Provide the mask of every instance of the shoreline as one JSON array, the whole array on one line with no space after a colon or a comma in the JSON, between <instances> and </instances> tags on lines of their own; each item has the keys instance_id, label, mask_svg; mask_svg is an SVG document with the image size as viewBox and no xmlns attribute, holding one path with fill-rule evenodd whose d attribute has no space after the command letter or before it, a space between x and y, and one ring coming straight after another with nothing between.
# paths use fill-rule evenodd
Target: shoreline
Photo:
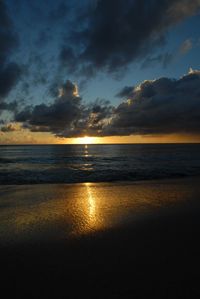
<instances>
[{"instance_id":1,"label":"shoreline","mask_svg":"<svg viewBox=\"0 0 200 299\"><path fill-rule=\"evenodd\" d=\"M130 185L140 183L142 184L145 183L168 182L171 182L176 181L174 182L183 181L195 181L200 179L200 175L181 175L179 176L163 177L142 179L126 180L120 180L100 181L102 180L96 181L84 181L76 182L78 181L70 182L47 182L19 183L6 183L0 184L0 189L2 189L5 185L5 187L24 186L29 186L48 185L75 185L94 184L104 184L106 185L111 184L115 185L116 184L125 184Z\"/></svg>"}]
</instances>

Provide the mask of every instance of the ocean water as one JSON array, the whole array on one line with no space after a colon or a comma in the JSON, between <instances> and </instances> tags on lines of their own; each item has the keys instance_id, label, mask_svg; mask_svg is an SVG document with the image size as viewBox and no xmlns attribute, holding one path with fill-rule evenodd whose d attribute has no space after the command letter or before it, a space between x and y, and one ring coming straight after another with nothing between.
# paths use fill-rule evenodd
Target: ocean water
<instances>
[{"instance_id":1,"label":"ocean water","mask_svg":"<svg viewBox=\"0 0 200 299\"><path fill-rule=\"evenodd\" d=\"M180 177L193 176L200 176L200 144L129 144L127 145L54 145L6 146L0 146L0 184L21 184L54 183L102 182L119 181L132 181L156 179Z\"/></svg>"}]
</instances>

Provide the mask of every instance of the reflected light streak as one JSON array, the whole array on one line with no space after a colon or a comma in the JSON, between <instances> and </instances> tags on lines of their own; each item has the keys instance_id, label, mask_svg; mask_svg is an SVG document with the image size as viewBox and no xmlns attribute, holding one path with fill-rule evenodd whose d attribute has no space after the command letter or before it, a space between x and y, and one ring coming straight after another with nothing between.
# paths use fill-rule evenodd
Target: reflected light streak
<instances>
[{"instance_id":1,"label":"reflected light streak","mask_svg":"<svg viewBox=\"0 0 200 299\"><path fill-rule=\"evenodd\" d=\"M88 151L88 146L87 143L84 147L84 157L88 157L89 156Z\"/></svg>"},{"instance_id":2,"label":"reflected light streak","mask_svg":"<svg viewBox=\"0 0 200 299\"><path fill-rule=\"evenodd\" d=\"M89 221L91 226L95 226L96 220L96 200L94 196L93 198L93 195L91 187L91 183L85 183L85 184L87 191L88 199L87 197L88 203L88 211Z\"/></svg>"}]
</instances>

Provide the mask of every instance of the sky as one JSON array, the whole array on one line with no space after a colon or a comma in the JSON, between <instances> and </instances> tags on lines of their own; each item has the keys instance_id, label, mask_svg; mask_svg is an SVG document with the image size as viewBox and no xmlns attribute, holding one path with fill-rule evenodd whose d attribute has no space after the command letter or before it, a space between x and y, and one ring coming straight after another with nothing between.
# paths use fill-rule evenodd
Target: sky
<instances>
[{"instance_id":1,"label":"sky","mask_svg":"<svg viewBox=\"0 0 200 299\"><path fill-rule=\"evenodd\" d=\"M33 1L19 0L0 0L0 144L59 143L126 143L167 142L200 142L200 0L56 0Z\"/></svg>"}]
</instances>

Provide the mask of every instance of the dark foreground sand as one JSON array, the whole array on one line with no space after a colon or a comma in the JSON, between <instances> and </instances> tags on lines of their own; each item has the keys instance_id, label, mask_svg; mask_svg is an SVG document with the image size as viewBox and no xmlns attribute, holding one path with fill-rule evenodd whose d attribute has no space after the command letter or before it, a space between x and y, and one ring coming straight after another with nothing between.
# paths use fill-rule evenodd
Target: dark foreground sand
<instances>
[{"instance_id":1,"label":"dark foreground sand","mask_svg":"<svg viewBox=\"0 0 200 299\"><path fill-rule=\"evenodd\" d=\"M0 242L1 288L2 298L62 298L200 298L200 277L200 179L183 179L179 180L133 183L62 185L13 186L0 187Z\"/></svg>"}]
</instances>

